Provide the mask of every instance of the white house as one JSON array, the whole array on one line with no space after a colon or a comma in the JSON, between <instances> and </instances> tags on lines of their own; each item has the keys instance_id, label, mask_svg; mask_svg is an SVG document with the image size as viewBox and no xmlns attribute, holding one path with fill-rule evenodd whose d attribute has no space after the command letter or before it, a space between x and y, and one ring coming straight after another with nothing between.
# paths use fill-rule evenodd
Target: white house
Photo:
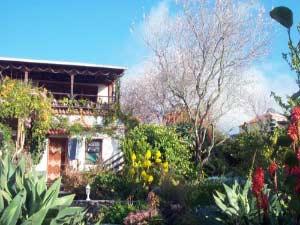
<instances>
[{"instance_id":1,"label":"white house","mask_svg":"<svg viewBox=\"0 0 300 225\"><path fill-rule=\"evenodd\" d=\"M8 74L11 78L24 80L26 82L30 81L37 86L43 87L50 91L54 97L52 107L57 118L65 118L69 124L77 123L87 128L87 130L74 136L70 135L66 129L62 128L49 130L43 156L40 163L36 166L36 170L45 173L49 181L58 178L68 164L80 170L86 170L100 162L108 159L120 152L118 136L122 136L123 129L121 124L114 124L116 135L112 136L108 134L102 133L97 131L91 134L88 129L96 126L101 127L103 124L103 120L113 108L114 104L118 101L116 93L116 84L119 78L123 75L125 68L121 67L70 62L34 60L13 58L6 58L0 57L0 69L3 74Z\"/></svg>"}]
</instances>

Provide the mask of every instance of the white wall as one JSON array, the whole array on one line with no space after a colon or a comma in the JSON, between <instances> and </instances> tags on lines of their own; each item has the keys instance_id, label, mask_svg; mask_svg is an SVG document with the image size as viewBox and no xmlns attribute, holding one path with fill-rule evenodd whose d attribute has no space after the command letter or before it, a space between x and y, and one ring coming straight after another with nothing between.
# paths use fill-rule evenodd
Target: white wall
<instances>
[{"instance_id":1,"label":"white wall","mask_svg":"<svg viewBox=\"0 0 300 225\"><path fill-rule=\"evenodd\" d=\"M119 146L119 139L111 137L106 134L96 133L92 138L98 139L102 139L102 157L104 161L108 159L120 151ZM89 168L85 164L85 156L86 140L86 136L87 135L83 134L77 137L80 141L78 143L77 162L70 162L75 168L76 164L80 170L84 170ZM89 126L98 125L103 125L103 117L99 116L97 117L91 116L69 115L68 118L70 123L78 122L83 123ZM48 146L48 142L47 140L45 150L41 160L37 166L36 164L36 171L42 172L46 173L47 169ZM121 127L115 132L122 137L123 133L122 125L118 123L116 125ZM73 136L68 138L74 138Z\"/></svg>"},{"instance_id":2,"label":"white wall","mask_svg":"<svg viewBox=\"0 0 300 225\"><path fill-rule=\"evenodd\" d=\"M36 165L35 169L37 172L46 173L47 169L48 155L48 139L46 139L45 144L45 149L41 159L39 163L39 164Z\"/></svg>"},{"instance_id":3,"label":"white wall","mask_svg":"<svg viewBox=\"0 0 300 225\"><path fill-rule=\"evenodd\" d=\"M102 139L102 157L103 161L107 160L108 159L120 151L119 146L119 140L118 140L115 138L113 138L105 134L96 134L91 138L96 139ZM78 150L77 148L78 153L77 154L77 158L79 165L79 170L87 170L92 166L88 165L85 165L85 161L86 141L86 137L81 137L81 141L79 143Z\"/></svg>"},{"instance_id":4,"label":"white wall","mask_svg":"<svg viewBox=\"0 0 300 225\"><path fill-rule=\"evenodd\" d=\"M98 87L98 97L100 97L101 101L103 103L108 103L108 98L107 96L109 95L108 90L108 86L104 84L99 84ZM105 96L103 97L100 96Z\"/></svg>"}]
</instances>

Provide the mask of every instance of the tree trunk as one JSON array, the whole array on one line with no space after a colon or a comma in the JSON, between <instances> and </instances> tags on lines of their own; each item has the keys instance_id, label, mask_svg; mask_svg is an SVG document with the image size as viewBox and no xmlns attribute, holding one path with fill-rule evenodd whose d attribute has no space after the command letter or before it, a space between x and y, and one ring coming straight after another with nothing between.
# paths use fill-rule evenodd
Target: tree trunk
<instances>
[{"instance_id":1,"label":"tree trunk","mask_svg":"<svg viewBox=\"0 0 300 225\"><path fill-rule=\"evenodd\" d=\"M16 145L16 149L14 154L13 159L17 159L18 155L23 151L25 142L25 120L23 118L19 118L17 124L17 132Z\"/></svg>"}]
</instances>

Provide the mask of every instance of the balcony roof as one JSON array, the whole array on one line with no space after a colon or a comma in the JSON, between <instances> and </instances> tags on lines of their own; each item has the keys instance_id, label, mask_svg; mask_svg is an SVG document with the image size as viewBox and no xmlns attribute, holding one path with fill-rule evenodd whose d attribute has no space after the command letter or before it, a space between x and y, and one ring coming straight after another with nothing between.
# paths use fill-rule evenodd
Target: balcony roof
<instances>
[{"instance_id":1,"label":"balcony roof","mask_svg":"<svg viewBox=\"0 0 300 225\"><path fill-rule=\"evenodd\" d=\"M11 69L32 72L30 71L37 72L44 72L65 74L84 75L90 75L95 76L100 75L110 79L114 79L123 75L124 71L128 68L109 65L94 64L86 63L74 62L60 61L40 60L30 59L16 58L4 57L0 57L0 71Z\"/></svg>"}]
</instances>

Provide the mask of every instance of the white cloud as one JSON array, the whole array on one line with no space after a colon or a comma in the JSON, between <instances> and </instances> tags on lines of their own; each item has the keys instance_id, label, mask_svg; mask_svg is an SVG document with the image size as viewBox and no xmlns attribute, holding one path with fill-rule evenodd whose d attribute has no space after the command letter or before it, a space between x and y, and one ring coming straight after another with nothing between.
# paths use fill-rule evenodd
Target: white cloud
<instances>
[{"instance_id":1,"label":"white cloud","mask_svg":"<svg viewBox=\"0 0 300 225\"><path fill-rule=\"evenodd\" d=\"M224 116L220 119L219 126L223 131L227 132L233 128L234 131L237 131L237 127L243 123L243 122L248 121L254 117L255 117L255 114L261 114L265 112L268 108L272 108L279 112L282 112L282 110L278 104L274 100L270 95L272 91L278 95L284 97L292 94L298 90L294 77L289 73L282 73L278 74L272 70L267 70L255 67L253 67L244 72L248 79L248 84L243 90L240 94L242 99L243 99L242 104L234 108Z\"/></svg>"}]
</instances>

